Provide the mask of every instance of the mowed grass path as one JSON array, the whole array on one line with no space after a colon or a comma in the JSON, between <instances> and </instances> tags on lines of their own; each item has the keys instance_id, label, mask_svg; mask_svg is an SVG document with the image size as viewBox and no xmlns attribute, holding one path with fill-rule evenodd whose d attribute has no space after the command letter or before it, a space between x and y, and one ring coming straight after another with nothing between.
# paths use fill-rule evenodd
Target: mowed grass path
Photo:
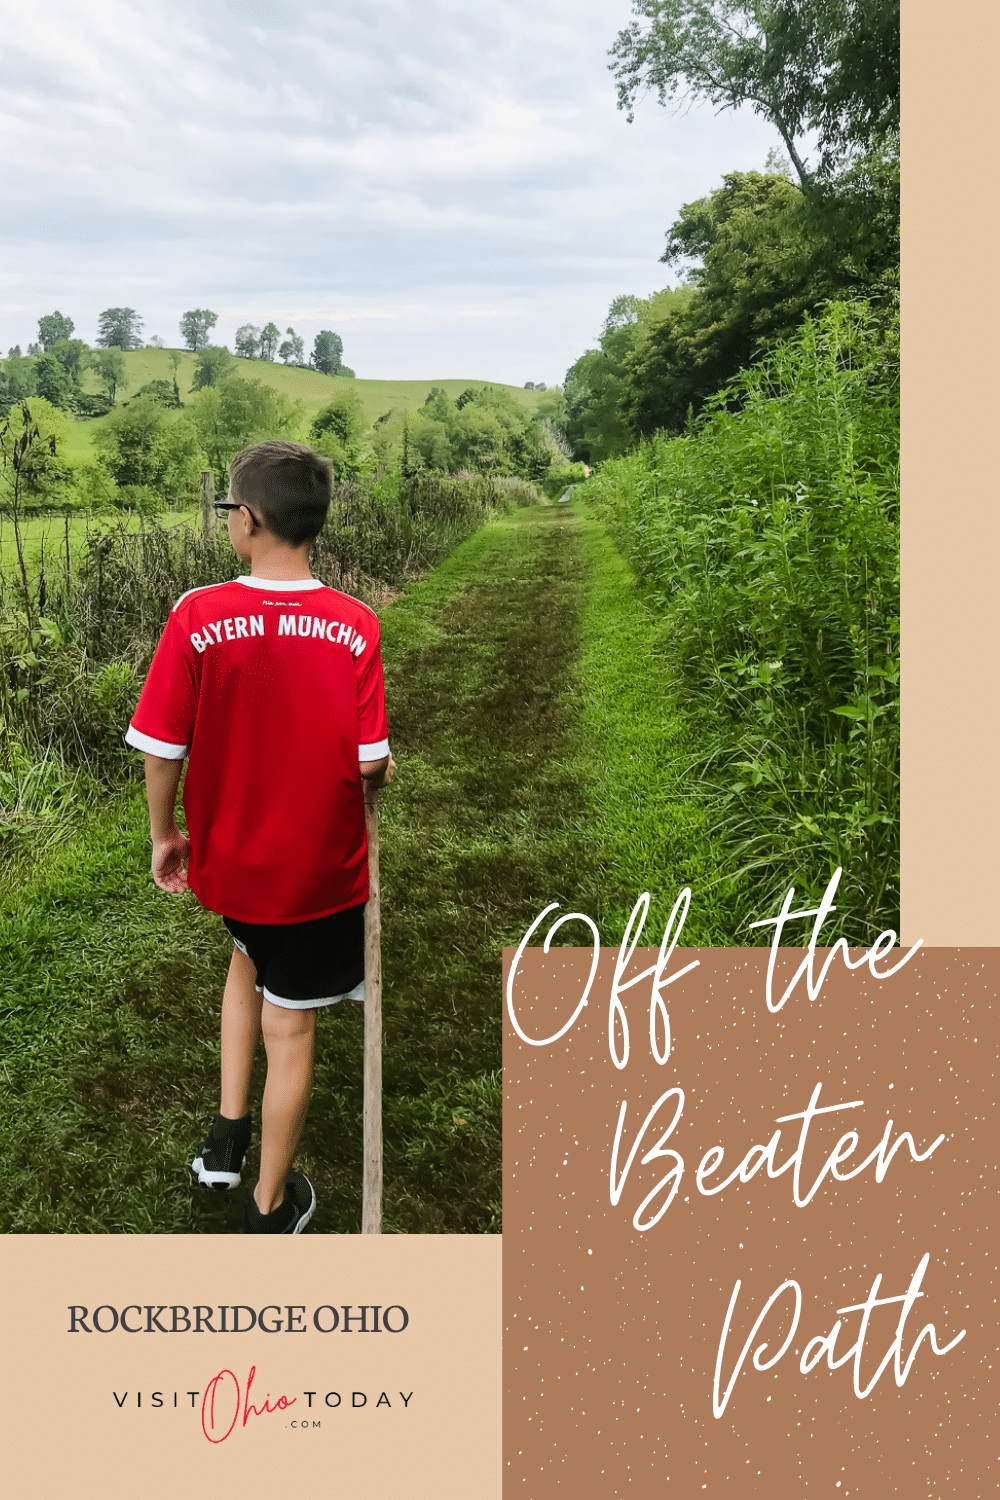
<instances>
[{"instance_id":1,"label":"mowed grass path","mask_svg":"<svg viewBox=\"0 0 1000 1500\"><path fill-rule=\"evenodd\" d=\"M625 566L597 523L565 506L524 510L482 529L382 615L391 739L400 770L382 799L385 1192L384 1227L387 1232L496 1232L500 1230L501 953L551 900L595 916L605 942L614 943L640 890L654 892L647 942L656 945L680 884L706 885L716 860L701 812L685 783L686 732L656 665L653 630ZM244 1194L210 1195L191 1189L186 1168L217 1105L219 999L231 948L219 921L189 897L169 898L151 886L144 800L140 787L81 809L80 832L0 896L2 1066L0 1230L19 1232L236 1232ZM320 1013L314 1095L298 1159L318 1189L317 1232L357 1232L360 1226L362 1011L345 1003ZM695 901L685 941L726 941L726 911ZM252 1107L257 1115L263 1053Z\"/></svg>"}]
</instances>

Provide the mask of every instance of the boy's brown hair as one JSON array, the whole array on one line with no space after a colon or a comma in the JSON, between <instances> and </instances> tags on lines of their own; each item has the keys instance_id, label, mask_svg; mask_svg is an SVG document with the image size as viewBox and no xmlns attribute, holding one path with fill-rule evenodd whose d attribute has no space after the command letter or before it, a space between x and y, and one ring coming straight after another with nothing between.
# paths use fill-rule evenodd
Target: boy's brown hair
<instances>
[{"instance_id":1,"label":"boy's brown hair","mask_svg":"<svg viewBox=\"0 0 1000 1500\"><path fill-rule=\"evenodd\" d=\"M332 495L332 468L328 459L302 444L284 440L270 440L247 447L235 456L229 467L231 496L236 500L260 512L268 529L283 541L295 546L315 538L324 524Z\"/></svg>"}]
</instances>

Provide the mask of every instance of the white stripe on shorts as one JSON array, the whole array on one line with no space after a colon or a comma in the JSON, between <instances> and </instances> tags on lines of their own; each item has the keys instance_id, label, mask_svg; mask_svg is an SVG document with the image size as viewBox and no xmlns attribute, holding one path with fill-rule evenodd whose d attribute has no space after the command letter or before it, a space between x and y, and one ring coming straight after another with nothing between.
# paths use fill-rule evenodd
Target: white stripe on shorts
<instances>
[{"instance_id":1,"label":"white stripe on shorts","mask_svg":"<svg viewBox=\"0 0 1000 1500\"><path fill-rule=\"evenodd\" d=\"M301 1010L317 1008L333 1005L345 999L363 1003L365 998L365 983L363 979L350 991L335 996L316 999L296 1000L282 998L275 995L265 986L263 990L264 998L276 1006L294 1010Z\"/></svg>"}]
</instances>

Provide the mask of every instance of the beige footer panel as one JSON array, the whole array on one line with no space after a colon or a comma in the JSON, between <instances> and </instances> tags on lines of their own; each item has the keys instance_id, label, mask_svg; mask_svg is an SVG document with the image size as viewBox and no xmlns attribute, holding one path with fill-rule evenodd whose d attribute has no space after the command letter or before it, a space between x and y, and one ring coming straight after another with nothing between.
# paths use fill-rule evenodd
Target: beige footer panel
<instances>
[{"instance_id":1,"label":"beige footer panel","mask_svg":"<svg viewBox=\"0 0 1000 1500\"><path fill-rule=\"evenodd\" d=\"M225 1494L293 1493L427 1496L461 1492L489 1498L500 1495L500 1242L497 1236L304 1237L284 1243L198 1237L8 1236L4 1245L6 1304L2 1396L9 1492L42 1497L140 1494L146 1500L200 1500Z\"/></svg>"}]
</instances>

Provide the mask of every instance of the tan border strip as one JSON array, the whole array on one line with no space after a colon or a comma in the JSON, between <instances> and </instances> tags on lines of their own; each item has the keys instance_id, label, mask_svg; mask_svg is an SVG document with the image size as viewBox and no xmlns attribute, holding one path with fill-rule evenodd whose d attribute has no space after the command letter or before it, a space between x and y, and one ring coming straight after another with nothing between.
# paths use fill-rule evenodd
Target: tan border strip
<instances>
[{"instance_id":1,"label":"tan border strip","mask_svg":"<svg viewBox=\"0 0 1000 1500\"><path fill-rule=\"evenodd\" d=\"M996 232L993 99L1000 14L987 0L966 0L945 9L930 0L903 0L903 107L904 173L903 670L902 926L904 939L938 946L997 945L1000 939L996 852L1000 823L996 768L998 739L996 674L998 525L993 435L996 427L997 303L991 268Z\"/></svg>"}]
</instances>

